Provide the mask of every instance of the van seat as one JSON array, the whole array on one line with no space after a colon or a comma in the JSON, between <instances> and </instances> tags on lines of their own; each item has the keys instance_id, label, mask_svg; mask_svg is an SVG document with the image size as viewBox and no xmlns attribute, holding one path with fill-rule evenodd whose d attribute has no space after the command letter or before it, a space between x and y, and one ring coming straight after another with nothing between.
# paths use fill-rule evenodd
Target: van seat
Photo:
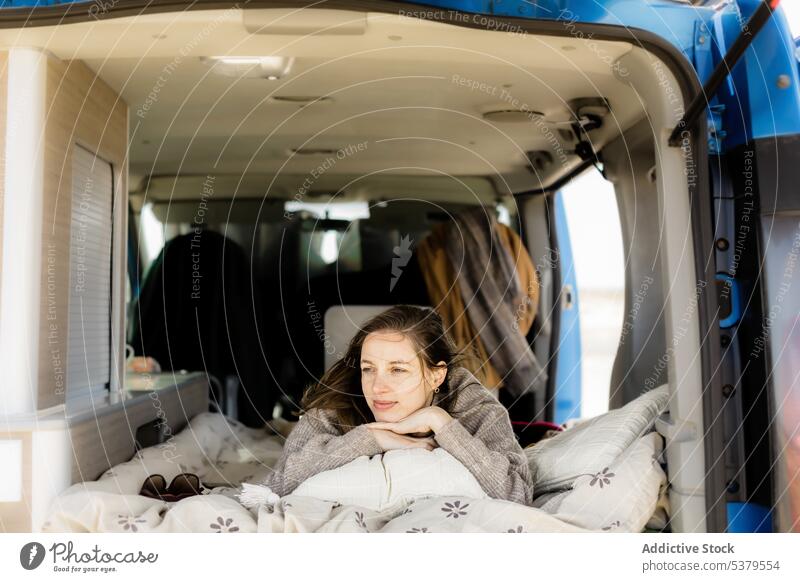
<instances>
[{"instance_id":1,"label":"van seat","mask_svg":"<svg viewBox=\"0 0 800 582\"><path fill-rule=\"evenodd\" d=\"M363 324L373 317L394 306L390 305L334 305L327 309L324 316L325 342L324 346L325 352L325 367L326 371L338 360L344 357L349 343ZM428 309L429 307L419 306Z\"/></svg>"}]
</instances>

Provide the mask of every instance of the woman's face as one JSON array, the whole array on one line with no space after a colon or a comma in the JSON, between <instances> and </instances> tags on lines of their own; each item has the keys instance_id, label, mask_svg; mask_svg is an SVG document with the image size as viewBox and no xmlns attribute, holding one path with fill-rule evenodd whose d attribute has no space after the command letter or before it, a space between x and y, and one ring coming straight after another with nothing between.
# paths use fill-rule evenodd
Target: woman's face
<instances>
[{"instance_id":1,"label":"woman's face","mask_svg":"<svg viewBox=\"0 0 800 582\"><path fill-rule=\"evenodd\" d=\"M444 372L427 373L428 381L423 374L423 364L411 340L399 332L388 331L370 333L363 343L361 353L361 380L363 393L376 421L383 422L395 422L428 405L434 387L443 380Z\"/></svg>"}]
</instances>

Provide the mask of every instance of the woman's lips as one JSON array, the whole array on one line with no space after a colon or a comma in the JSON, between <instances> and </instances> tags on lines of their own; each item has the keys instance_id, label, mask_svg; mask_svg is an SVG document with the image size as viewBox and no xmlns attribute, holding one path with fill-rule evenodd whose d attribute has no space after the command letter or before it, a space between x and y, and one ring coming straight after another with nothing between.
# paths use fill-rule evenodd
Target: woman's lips
<instances>
[{"instance_id":1,"label":"woman's lips","mask_svg":"<svg viewBox=\"0 0 800 582\"><path fill-rule=\"evenodd\" d=\"M390 408L396 404L396 402L392 401L384 401L374 400L373 405L376 409L381 410L385 410Z\"/></svg>"}]
</instances>

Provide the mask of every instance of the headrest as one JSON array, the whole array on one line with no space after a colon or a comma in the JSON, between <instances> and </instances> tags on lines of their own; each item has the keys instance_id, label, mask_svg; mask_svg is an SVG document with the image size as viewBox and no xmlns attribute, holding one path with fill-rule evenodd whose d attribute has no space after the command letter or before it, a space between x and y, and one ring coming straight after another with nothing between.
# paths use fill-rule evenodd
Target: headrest
<instances>
[{"instance_id":1,"label":"headrest","mask_svg":"<svg viewBox=\"0 0 800 582\"><path fill-rule=\"evenodd\" d=\"M325 370L327 371L335 362L343 357L350 342L362 325L373 317L394 306L395 305L337 305L327 308L324 317L324 333L323 342L325 353Z\"/></svg>"}]
</instances>

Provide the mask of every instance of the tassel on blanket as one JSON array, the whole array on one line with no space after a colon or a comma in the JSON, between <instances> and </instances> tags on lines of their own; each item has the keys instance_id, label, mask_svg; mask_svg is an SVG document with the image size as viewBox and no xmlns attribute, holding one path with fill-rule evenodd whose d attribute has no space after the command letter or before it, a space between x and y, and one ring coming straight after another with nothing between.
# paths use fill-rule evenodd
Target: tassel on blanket
<instances>
[{"instance_id":1,"label":"tassel on blanket","mask_svg":"<svg viewBox=\"0 0 800 582\"><path fill-rule=\"evenodd\" d=\"M277 503L280 497L271 490L268 486L255 484L243 483L241 492L238 497L241 504L249 509L256 509L264 505Z\"/></svg>"}]
</instances>

